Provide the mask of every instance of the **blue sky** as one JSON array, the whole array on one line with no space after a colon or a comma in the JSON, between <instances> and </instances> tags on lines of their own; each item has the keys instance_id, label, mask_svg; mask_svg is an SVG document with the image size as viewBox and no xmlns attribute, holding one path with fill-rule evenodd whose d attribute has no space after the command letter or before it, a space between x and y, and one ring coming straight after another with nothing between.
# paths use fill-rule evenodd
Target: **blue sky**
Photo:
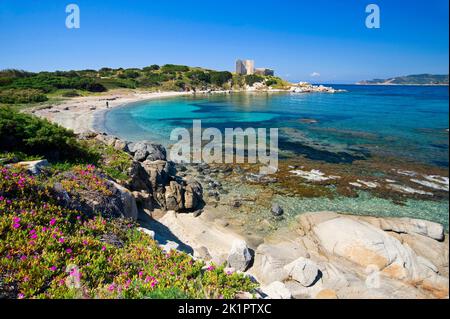
<instances>
[{"instance_id":1,"label":"blue sky","mask_svg":"<svg viewBox=\"0 0 450 319\"><path fill-rule=\"evenodd\" d=\"M152 64L176 63L222 70L233 70L235 58L250 58L255 60L256 66L274 68L277 75L293 81L301 80L328 83L351 83L359 80L419 73L448 73L449 0L406 1L402 0L277 0L220 1L204 0L132 0L128 1L76 0L69 1L53 0L0 0L0 68L18 68L32 71L81 69L107 67L141 67ZM69 30L65 26L65 6L75 2L81 10L81 28ZM367 29L365 7L371 3L379 5L381 12L381 29ZM321 75L312 77L313 72Z\"/></svg>"}]
</instances>

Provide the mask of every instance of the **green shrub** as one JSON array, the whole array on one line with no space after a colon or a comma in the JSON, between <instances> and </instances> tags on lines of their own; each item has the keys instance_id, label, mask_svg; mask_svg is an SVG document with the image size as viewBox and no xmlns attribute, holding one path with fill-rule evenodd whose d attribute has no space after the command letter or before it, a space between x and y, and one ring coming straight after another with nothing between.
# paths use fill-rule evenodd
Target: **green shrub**
<instances>
[{"instance_id":1,"label":"green shrub","mask_svg":"<svg viewBox=\"0 0 450 319\"><path fill-rule=\"evenodd\" d=\"M36 75L27 77L17 78L13 80L11 84L4 86L4 88L19 89L33 89L40 90L44 93L49 93L59 89L74 89L85 90L95 92L102 92L106 90L106 88L96 81L96 79L88 77L80 77L76 71L64 72L59 71L55 73L43 72Z\"/></svg>"},{"instance_id":2,"label":"green shrub","mask_svg":"<svg viewBox=\"0 0 450 319\"><path fill-rule=\"evenodd\" d=\"M29 77L34 75L34 73L28 72L23 70L11 69L0 70L0 77L13 78L20 78Z\"/></svg>"},{"instance_id":3,"label":"green shrub","mask_svg":"<svg viewBox=\"0 0 450 319\"><path fill-rule=\"evenodd\" d=\"M3 90L0 90L0 103L10 104L29 103L43 102L48 100L47 96L39 90L33 89L7 89Z\"/></svg>"},{"instance_id":4,"label":"green shrub","mask_svg":"<svg viewBox=\"0 0 450 319\"><path fill-rule=\"evenodd\" d=\"M96 82L92 82L94 83L88 83L85 88L87 91L94 92L103 92L107 91L106 87L102 85L103 84Z\"/></svg>"},{"instance_id":5,"label":"green shrub","mask_svg":"<svg viewBox=\"0 0 450 319\"><path fill-rule=\"evenodd\" d=\"M251 86L255 83L262 82L264 81L264 78L262 76L256 75L252 74L254 75L248 75L245 77L245 81L247 85Z\"/></svg>"},{"instance_id":6,"label":"green shrub","mask_svg":"<svg viewBox=\"0 0 450 319\"><path fill-rule=\"evenodd\" d=\"M109 79L99 79L98 82L108 89L120 88L124 88L135 89L136 87L136 81L132 79L127 79L111 78Z\"/></svg>"},{"instance_id":7,"label":"green shrub","mask_svg":"<svg viewBox=\"0 0 450 319\"><path fill-rule=\"evenodd\" d=\"M135 79L139 77L140 75L140 74L137 70L133 69L128 69L121 73L117 76L122 79Z\"/></svg>"},{"instance_id":8,"label":"green shrub","mask_svg":"<svg viewBox=\"0 0 450 319\"><path fill-rule=\"evenodd\" d=\"M211 76L209 73L199 70L194 70L189 72L188 73L187 71L186 76L193 81L200 83L211 83Z\"/></svg>"},{"instance_id":9,"label":"green shrub","mask_svg":"<svg viewBox=\"0 0 450 319\"><path fill-rule=\"evenodd\" d=\"M164 82L169 80L169 78L166 74L154 73L148 73L147 75L139 80L139 85L142 86L146 87L157 86Z\"/></svg>"},{"instance_id":10,"label":"green shrub","mask_svg":"<svg viewBox=\"0 0 450 319\"><path fill-rule=\"evenodd\" d=\"M77 97L81 95L75 90L66 90L68 91L64 91L61 95L64 97Z\"/></svg>"},{"instance_id":11,"label":"green shrub","mask_svg":"<svg viewBox=\"0 0 450 319\"><path fill-rule=\"evenodd\" d=\"M189 71L189 67L187 66L181 65L167 64L163 66L162 66L160 70L164 73L182 72L186 72Z\"/></svg>"},{"instance_id":12,"label":"green shrub","mask_svg":"<svg viewBox=\"0 0 450 319\"><path fill-rule=\"evenodd\" d=\"M156 64L146 67L144 67L143 70L145 72L149 72L158 70L161 68L157 65Z\"/></svg>"},{"instance_id":13,"label":"green shrub","mask_svg":"<svg viewBox=\"0 0 450 319\"><path fill-rule=\"evenodd\" d=\"M6 107L0 107L0 150L24 152L31 155L41 155L50 160L56 161L60 160L77 161L97 161L98 155L88 149L76 140L74 133L62 127L30 115L19 113Z\"/></svg>"},{"instance_id":14,"label":"green shrub","mask_svg":"<svg viewBox=\"0 0 450 319\"><path fill-rule=\"evenodd\" d=\"M223 86L226 83L232 79L232 75L230 72L226 71L222 72L211 72L211 83L219 86Z\"/></svg>"}]
</instances>

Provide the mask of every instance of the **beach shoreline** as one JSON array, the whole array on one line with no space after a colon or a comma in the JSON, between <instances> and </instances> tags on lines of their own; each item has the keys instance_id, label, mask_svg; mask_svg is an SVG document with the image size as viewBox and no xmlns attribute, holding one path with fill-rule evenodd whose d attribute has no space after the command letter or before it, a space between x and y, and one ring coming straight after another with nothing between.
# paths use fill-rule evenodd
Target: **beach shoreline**
<instances>
[{"instance_id":1,"label":"beach shoreline","mask_svg":"<svg viewBox=\"0 0 450 319\"><path fill-rule=\"evenodd\" d=\"M245 90L183 91L181 92L173 91L151 92L125 89L113 90L96 95L68 98L60 102L43 106L38 106L30 108L25 111L74 131L74 133L79 134L88 132L103 133L104 128L102 120L106 112L114 108L120 107L142 101L187 96L218 94L243 93L248 94L270 94L283 93L287 94L322 93L332 93L340 91L324 87L317 87L311 86L317 90L311 91L303 91L276 89L271 88L262 90L250 88ZM333 90L328 92L329 89Z\"/></svg>"},{"instance_id":2,"label":"beach shoreline","mask_svg":"<svg viewBox=\"0 0 450 319\"><path fill-rule=\"evenodd\" d=\"M71 98L60 103L43 108L34 108L28 111L41 118L44 118L52 122L72 130L77 134L89 132L95 132L100 133L98 128L101 126L98 120L99 116L106 113L108 110L126 105L132 103L149 100L176 97L192 95L192 92L175 92L171 91L163 92L144 92L124 90L106 92L105 94Z\"/></svg>"}]
</instances>

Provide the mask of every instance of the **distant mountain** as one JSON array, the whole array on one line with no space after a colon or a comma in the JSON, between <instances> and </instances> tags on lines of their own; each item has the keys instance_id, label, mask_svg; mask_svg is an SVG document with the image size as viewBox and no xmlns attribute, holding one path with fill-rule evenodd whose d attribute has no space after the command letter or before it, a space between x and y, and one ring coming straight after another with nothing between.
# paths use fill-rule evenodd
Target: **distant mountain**
<instances>
[{"instance_id":1,"label":"distant mountain","mask_svg":"<svg viewBox=\"0 0 450 319\"><path fill-rule=\"evenodd\" d=\"M449 85L449 75L444 75L422 74L417 75L412 75L396 77L391 78L387 79L375 79L366 81L362 81L355 84L364 85Z\"/></svg>"}]
</instances>

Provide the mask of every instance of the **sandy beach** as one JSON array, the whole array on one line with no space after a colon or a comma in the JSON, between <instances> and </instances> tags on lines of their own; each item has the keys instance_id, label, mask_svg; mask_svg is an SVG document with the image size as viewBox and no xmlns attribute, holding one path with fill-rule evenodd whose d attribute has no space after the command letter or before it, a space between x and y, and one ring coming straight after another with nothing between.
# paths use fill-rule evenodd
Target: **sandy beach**
<instances>
[{"instance_id":1,"label":"sandy beach","mask_svg":"<svg viewBox=\"0 0 450 319\"><path fill-rule=\"evenodd\" d=\"M31 113L42 118L45 118L64 127L72 130L76 133L81 133L91 131L96 131L94 124L95 116L106 110L124 105L130 103L146 100L174 97L193 94L189 92L143 92L127 90L110 91L104 94L92 96L71 98L61 103L42 108L31 109Z\"/></svg>"}]
</instances>

